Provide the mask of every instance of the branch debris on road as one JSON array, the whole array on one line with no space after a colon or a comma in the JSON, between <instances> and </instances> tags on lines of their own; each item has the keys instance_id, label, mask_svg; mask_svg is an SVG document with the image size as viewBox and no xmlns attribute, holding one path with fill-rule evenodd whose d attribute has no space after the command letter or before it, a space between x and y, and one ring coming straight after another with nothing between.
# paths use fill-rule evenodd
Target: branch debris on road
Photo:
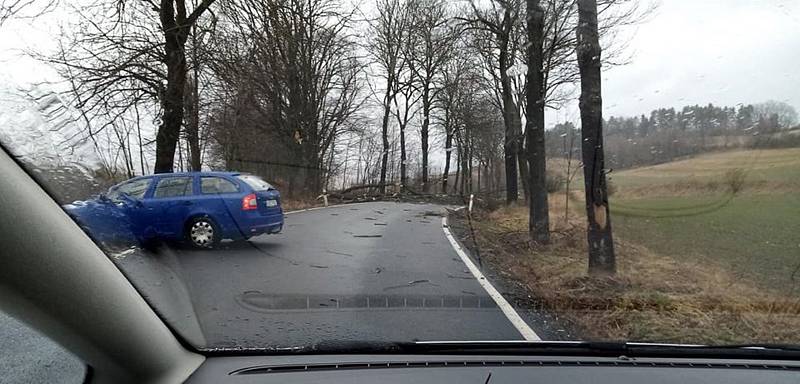
<instances>
[{"instance_id":1,"label":"branch debris on road","mask_svg":"<svg viewBox=\"0 0 800 384\"><path fill-rule=\"evenodd\" d=\"M344 256L351 257L355 256L354 255L347 253L326 249L326 253L334 254Z\"/></svg>"}]
</instances>

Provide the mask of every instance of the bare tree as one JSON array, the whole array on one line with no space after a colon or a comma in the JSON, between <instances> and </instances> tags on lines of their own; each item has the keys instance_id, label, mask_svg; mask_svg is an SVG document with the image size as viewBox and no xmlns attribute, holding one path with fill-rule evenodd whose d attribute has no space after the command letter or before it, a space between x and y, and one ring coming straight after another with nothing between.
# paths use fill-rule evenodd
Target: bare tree
<instances>
[{"instance_id":1,"label":"bare tree","mask_svg":"<svg viewBox=\"0 0 800 384\"><path fill-rule=\"evenodd\" d=\"M389 152L389 144L388 131L392 106L399 90L398 82L405 63L402 56L404 45L403 39L408 20L406 6L399 0L378 0L377 5L378 17L370 23L372 38L369 43L372 56L380 67L382 71L382 77L386 84L382 102L383 114L381 129L383 148L380 171L380 184L385 184ZM381 193L385 193L385 186L381 188ZM402 150L403 156L406 150Z\"/></svg>"},{"instance_id":2,"label":"bare tree","mask_svg":"<svg viewBox=\"0 0 800 384\"><path fill-rule=\"evenodd\" d=\"M186 43L193 26L215 0L202 0L189 14L186 8L185 0L161 0L159 5L153 4L153 9L158 11L164 43L164 63L166 67L166 83L161 100L163 109L162 120L156 136L156 156L154 169L156 173L173 172L173 162L184 116L184 99L188 69L185 48Z\"/></svg>"},{"instance_id":3,"label":"bare tree","mask_svg":"<svg viewBox=\"0 0 800 384\"><path fill-rule=\"evenodd\" d=\"M223 3L221 19L214 44L215 58L209 64L219 86L215 91L218 105L213 122L214 139L227 167L246 170L284 183L288 195L318 196L330 170L325 168L338 136L359 129L357 112L362 105L361 90L363 67L357 56L355 39L349 34L352 14L340 11L335 4L323 0L278 1L242 0L237 3Z\"/></svg>"},{"instance_id":4,"label":"bare tree","mask_svg":"<svg viewBox=\"0 0 800 384\"><path fill-rule=\"evenodd\" d=\"M12 18L18 18L29 19L37 17L51 11L57 6L58 2L57 0L0 0L0 28L8 20Z\"/></svg>"},{"instance_id":5,"label":"bare tree","mask_svg":"<svg viewBox=\"0 0 800 384\"><path fill-rule=\"evenodd\" d=\"M453 147L455 134L458 127L459 120L457 115L458 111L459 101L462 91L462 83L467 64L466 60L460 60L463 56L459 56L452 59L445 65L442 76L442 91L438 94L437 102L441 111L440 123L444 130L445 134L445 162L442 181L442 193L448 193L448 188L451 160L455 148Z\"/></svg>"},{"instance_id":6,"label":"bare tree","mask_svg":"<svg viewBox=\"0 0 800 384\"><path fill-rule=\"evenodd\" d=\"M611 223L610 219L604 161L602 104L601 91L601 50L598 31L597 0L578 0L579 20L577 31L577 44L576 48L581 80L581 92L579 104L582 128L582 153L584 168L585 200L588 224L587 232L589 259L589 271L590 275L615 274L616 268Z\"/></svg>"},{"instance_id":7,"label":"bare tree","mask_svg":"<svg viewBox=\"0 0 800 384\"><path fill-rule=\"evenodd\" d=\"M526 129L528 162L530 166L528 185L530 195L529 206L529 230L532 240L539 243L549 243L549 233L548 192L546 186L545 125L545 95L543 46L545 29L544 23L545 13L538 0L527 0L527 22L528 42L527 63L527 112Z\"/></svg>"},{"instance_id":8,"label":"bare tree","mask_svg":"<svg viewBox=\"0 0 800 384\"><path fill-rule=\"evenodd\" d=\"M435 121L442 129L444 134L445 160L442 184L442 193L447 193L450 182L451 159L457 154L463 157L464 145L469 144L466 136L459 133L471 121L466 121L469 109L480 107L484 115L493 115L485 108L495 106L491 100L494 96L493 88L487 90L481 67L481 57L477 50L471 45L468 37L464 36L452 43L452 49L459 54L452 54L442 67L440 77L440 88L437 92L435 101L438 112ZM478 128L474 132L479 134L492 128L488 125L482 126L478 123ZM455 187L459 186L458 180L460 176L460 163L455 163L459 169L456 173ZM483 155L485 147L481 147L474 153ZM484 140L479 139L473 142L479 146L483 145ZM482 122L484 117L479 114Z\"/></svg>"},{"instance_id":9,"label":"bare tree","mask_svg":"<svg viewBox=\"0 0 800 384\"><path fill-rule=\"evenodd\" d=\"M202 167L202 150L200 126L201 122L201 99L200 92L202 79L201 74L204 64L213 59L213 53L206 49L207 44L204 40L213 33L217 18L212 14L207 26L199 20L193 24L188 42L189 47L189 68L190 72L187 78L184 104L185 126L185 137L188 145L190 170L200 171Z\"/></svg>"},{"instance_id":10,"label":"bare tree","mask_svg":"<svg viewBox=\"0 0 800 384\"><path fill-rule=\"evenodd\" d=\"M144 160L145 152L143 147L152 145L152 141L142 137L142 121L148 122L160 114L161 97L166 76L163 70L163 44L159 42L158 20L150 9L141 5L118 8L117 3L100 1L89 7L73 9L75 22L64 27L76 33L64 33L59 40L57 50L48 57L34 51L30 54L53 65L58 72L68 83L73 107L79 111L85 124L86 135L93 141L107 129L113 130L111 137L119 140L114 146L120 148L129 146L124 140L135 129L139 144L138 154L141 173L145 172ZM113 161L108 163L108 174L115 173L114 167L120 165ZM127 161L123 167L128 168L131 161ZM134 153L127 148L123 153ZM126 135L117 135L125 131Z\"/></svg>"},{"instance_id":11,"label":"bare tree","mask_svg":"<svg viewBox=\"0 0 800 384\"><path fill-rule=\"evenodd\" d=\"M423 191L428 193L430 188L429 173L429 156L430 146L429 142L431 117L435 105L434 101L441 89L438 79L445 63L453 53L453 46L459 31L451 22L447 2L443 0L422 0L413 2L410 8L410 20L409 43L405 45L410 69L414 74L414 85L420 95L422 119L420 130L422 164L421 164Z\"/></svg>"},{"instance_id":12,"label":"bare tree","mask_svg":"<svg viewBox=\"0 0 800 384\"><path fill-rule=\"evenodd\" d=\"M74 35L64 35L59 53L47 60L58 68L62 75L69 75L76 85L72 91L79 100L78 107L95 115L107 115L111 125L114 118L131 112L134 107L143 102L154 102L157 107L148 109L162 118L156 134L155 172L171 172L183 122L187 74L186 42L193 27L215 0L203 0L188 14L184 0L153 2L123 2L107 0L94 3L90 7L74 8L79 20Z\"/></svg>"},{"instance_id":13,"label":"bare tree","mask_svg":"<svg viewBox=\"0 0 800 384\"><path fill-rule=\"evenodd\" d=\"M413 86L414 80L414 75L413 71L407 70L400 73L396 82L397 89L394 101L396 118L399 128L400 150L400 176L401 190L408 189L408 169L407 165L408 161L406 141L407 141L406 130L411 120L416 114L416 105L420 98L415 91ZM399 100L402 99L402 107Z\"/></svg>"},{"instance_id":14,"label":"bare tree","mask_svg":"<svg viewBox=\"0 0 800 384\"><path fill-rule=\"evenodd\" d=\"M506 134L504 147L506 184L506 200L509 204L518 200L517 158L522 134L519 106L514 97L514 91L509 70L514 64L517 39L515 34L518 33L521 10L521 0L492 0L488 10L482 10L472 0L470 4L472 9L471 15L463 18L471 28L476 28L487 32L492 39L491 45L483 50L491 67L492 76L497 76L500 90L499 98L502 106ZM493 59L496 51L496 64Z\"/></svg>"}]
</instances>

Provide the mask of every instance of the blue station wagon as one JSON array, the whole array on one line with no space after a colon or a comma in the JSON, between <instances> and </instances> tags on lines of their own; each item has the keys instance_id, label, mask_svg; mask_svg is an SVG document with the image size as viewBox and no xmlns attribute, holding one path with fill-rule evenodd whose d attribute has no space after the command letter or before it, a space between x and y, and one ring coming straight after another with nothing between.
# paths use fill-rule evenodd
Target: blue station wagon
<instances>
[{"instance_id":1,"label":"blue station wagon","mask_svg":"<svg viewBox=\"0 0 800 384\"><path fill-rule=\"evenodd\" d=\"M95 240L113 240L132 236L142 244L157 240L183 240L194 247L211 248L223 239L248 239L256 235L280 233L283 226L283 213L280 201L280 193L268 183L257 176L230 172L192 172L188 173L171 173L137 177L111 187L107 193L94 200L74 203L64 207L93 235L101 238Z\"/></svg>"}]
</instances>

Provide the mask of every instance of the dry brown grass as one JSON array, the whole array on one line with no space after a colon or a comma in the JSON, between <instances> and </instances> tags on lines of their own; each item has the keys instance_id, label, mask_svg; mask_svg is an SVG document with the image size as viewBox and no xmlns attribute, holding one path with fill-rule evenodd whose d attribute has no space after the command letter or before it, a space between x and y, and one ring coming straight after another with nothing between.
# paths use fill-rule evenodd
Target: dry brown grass
<instances>
[{"instance_id":1,"label":"dry brown grass","mask_svg":"<svg viewBox=\"0 0 800 384\"><path fill-rule=\"evenodd\" d=\"M664 184L643 185L621 188L613 195L614 199L631 199L661 197L694 196L711 194L715 195L731 193L730 184L722 178L709 180L687 179ZM737 191L750 194L775 194L800 192L800 185L796 182L777 180L744 180Z\"/></svg>"},{"instance_id":2,"label":"dry brown grass","mask_svg":"<svg viewBox=\"0 0 800 384\"><path fill-rule=\"evenodd\" d=\"M639 175L655 178L696 177L705 177L714 176L731 169L743 168L750 172L766 171L774 168L787 167L800 167L800 148L790 148L786 149L738 150L724 152L708 153L680 160L657 165L625 170L624 174L632 176Z\"/></svg>"},{"instance_id":3,"label":"dry brown grass","mask_svg":"<svg viewBox=\"0 0 800 384\"><path fill-rule=\"evenodd\" d=\"M783 149L741 150L707 153L693 157L657 165L630 169L611 174L611 181L619 187L618 197L631 198L663 196L682 196L729 192L728 176L734 171L742 174L741 192L755 194L795 193L800 192L800 183L798 177L800 169L800 148Z\"/></svg>"},{"instance_id":4,"label":"dry brown grass","mask_svg":"<svg viewBox=\"0 0 800 384\"><path fill-rule=\"evenodd\" d=\"M758 288L723 268L707 261L688 263L655 253L642 246L616 238L618 273L615 277L597 278L586 276L587 262L585 238L585 224L577 214L564 221L563 195L550 196L553 239L551 245L534 247L527 240L527 212L525 207L501 208L489 213L476 213L473 221L484 260L489 262L502 273L526 286L542 309L556 313L576 326L586 339L618 339L646 341L696 343L785 342L800 343L800 300Z\"/></svg>"}]
</instances>

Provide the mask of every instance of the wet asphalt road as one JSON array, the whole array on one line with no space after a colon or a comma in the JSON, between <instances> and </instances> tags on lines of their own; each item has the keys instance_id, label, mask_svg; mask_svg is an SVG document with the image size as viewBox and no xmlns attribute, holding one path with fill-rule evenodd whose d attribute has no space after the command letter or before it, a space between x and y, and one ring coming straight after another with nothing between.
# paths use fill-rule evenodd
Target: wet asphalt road
<instances>
[{"instance_id":1,"label":"wet asphalt road","mask_svg":"<svg viewBox=\"0 0 800 384\"><path fill-rule=\"evenodd\" d=\"M444 235L442 227L443 206L387 202L375 202L334 207L291 214L286 216L283 234L255 237L248 242L225 242L216 250L200 251L183 249L176 252L181 278L186 287L208 347L290 347L339 340L394 341L427 340L521 340L521 336L468 271Z\"/></svg>"},{"instance_id":2,"label":"wet asphalt road","mask_svg":"<svg viewBox=\"0 0 800 384\"><path fill-rule=\"evenodd\" d=\"M3 312L0 312L0 383L4 384L41 383L82 383L85 376L85 368L79 359L54 342L25 324L11 317Z\"/></svg>"}]
</instances>

